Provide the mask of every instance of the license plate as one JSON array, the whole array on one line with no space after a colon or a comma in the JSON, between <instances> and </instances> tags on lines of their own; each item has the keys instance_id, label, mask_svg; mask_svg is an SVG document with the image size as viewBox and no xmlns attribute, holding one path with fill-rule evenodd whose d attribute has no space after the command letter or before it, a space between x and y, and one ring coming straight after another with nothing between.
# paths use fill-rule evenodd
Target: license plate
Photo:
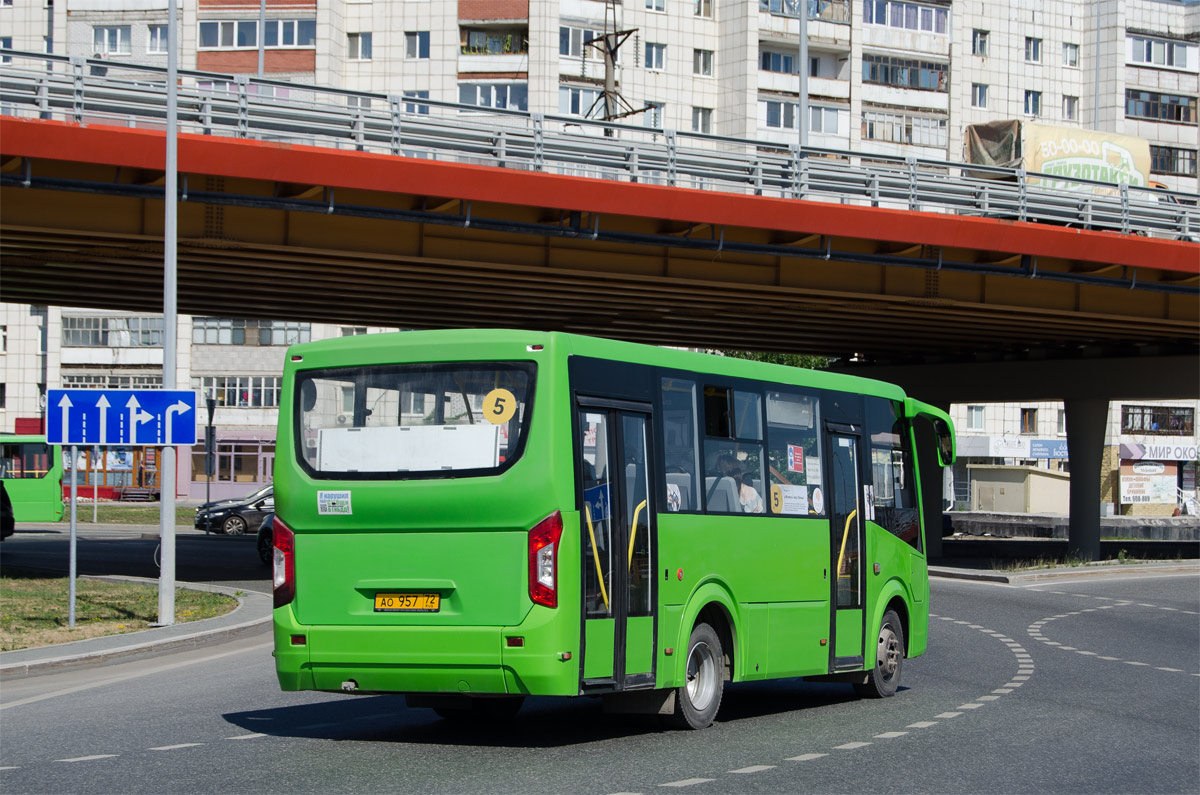
<instances>
[{"instance_id":1,"label":"license plate","mask_svg":"<svg viewBox=\"0 0 1200 795\"><path fill-rule=\"evenodd\" d=\"M440 594L434 593L377 593L375 596L374 607L375 612L438 612L440 605Z\"/></svg>"}]
</instances>

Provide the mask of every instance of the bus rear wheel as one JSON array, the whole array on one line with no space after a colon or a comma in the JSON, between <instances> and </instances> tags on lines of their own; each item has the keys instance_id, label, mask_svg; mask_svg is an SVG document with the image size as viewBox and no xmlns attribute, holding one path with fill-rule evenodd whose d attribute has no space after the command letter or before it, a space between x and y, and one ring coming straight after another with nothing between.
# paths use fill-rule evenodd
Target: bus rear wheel
<instances>
[{"instance_id":1,"label":"bus rear wheel","mask_svg":"<svg viewBox=\"0 0 1200 795\"><path fill-rule=\"evenodd\" d=\"M715 630L707 623L699 623L693 630L689 640L686 664L686 682L677 688L674 713L669 717L669 723L677 728L690 729L702 729L711 725L718 711L723 695L723 654L720 639Z\"/></svg>"},{"instance_id":2,"label":"bus rear wheel","mask_svg":"<svg viewBox=\"0 0 1200 795\"><path fill-rule=\"evenodd\" d=\"M904 629L895 610L888 610L883 617L877 636L876 657L874 666L868 674L866 683L855 684L855 691L862 697L881 698L893 696L897 692L902 670L904 655Z\"/></svg>"}]
</instances>

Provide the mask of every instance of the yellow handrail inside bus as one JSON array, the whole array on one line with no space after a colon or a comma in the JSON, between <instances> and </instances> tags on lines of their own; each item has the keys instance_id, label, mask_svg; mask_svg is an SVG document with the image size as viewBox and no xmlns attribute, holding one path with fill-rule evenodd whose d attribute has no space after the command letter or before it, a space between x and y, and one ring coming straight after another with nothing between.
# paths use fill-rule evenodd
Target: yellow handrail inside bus
<instances>
[{"instance_id":1,"label":"yellow handrail inside bus","mask_svg":"<svg viewBox=\"0 0 1200 795\"><path fill-rule=\"evenodd\" d=\"M846 546L851 522L857 513L857 508L850 512L846 519L843 536L839 553L838 565L837 570L839 578L844 576L849 578L849 574L842 575L842 570Z\"/></svg>"},{"instance_id":2,"label":"yellow handrail inside bus","mask_svg":"<svg viewBox=\"0 0 1200 795\"><path fill-rule=\"evenodd\" d=\"M647 506L647 500L643 500L636 508L634 513L632 525L630 533L630 538L628 556L627 571L631 571L631 567L634 544L636 536L640 512Z\"/></svg>"},{"instance_id":3,"label":"yellow handrail inside bus","mask_svg":"<svg viewBox=\"0 0 1200 795\"><path fill-rule=\"evenodd\" d=\"M602 597L607 611L610 610L608 597L604 583L599 555L594 534L593 523L590 511L590 506L585 503L585 513L595 564L598 581Z\"/></svg>"}]
</instances>

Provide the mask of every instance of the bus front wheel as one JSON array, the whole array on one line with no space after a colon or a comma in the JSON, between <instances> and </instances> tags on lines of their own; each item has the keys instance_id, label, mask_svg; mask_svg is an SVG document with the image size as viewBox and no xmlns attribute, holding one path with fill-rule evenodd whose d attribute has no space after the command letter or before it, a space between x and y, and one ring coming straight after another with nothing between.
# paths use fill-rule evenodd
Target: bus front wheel
<instances>
[{"instance_id":1,"label":"bus front wheel","mask_svg":"<svg viewBox=\"0 0 1200 795\"><path fill-rule=\"evenodd\" d=\"M900 680L904 656L904 629L895 610L888 610L883 617L877 636L876 659L865 683L855 685L855 689L860 696L871 698L881 698L893 696L897 691Z\"/></svg>"},{"instance_id":2,"label":"bus front wheel","mask_svg":"<svg viewBox=\"0 0 1200 795\"><path fill-rule=\"evenodd\" d=\"M708 623L700 623L693 630L689 639L685 683L677 688L674 712L669 721L678 728L702 729L711 725L718 711L723 696L723 654L719 636Z\"/></svg>"}]
</instances>

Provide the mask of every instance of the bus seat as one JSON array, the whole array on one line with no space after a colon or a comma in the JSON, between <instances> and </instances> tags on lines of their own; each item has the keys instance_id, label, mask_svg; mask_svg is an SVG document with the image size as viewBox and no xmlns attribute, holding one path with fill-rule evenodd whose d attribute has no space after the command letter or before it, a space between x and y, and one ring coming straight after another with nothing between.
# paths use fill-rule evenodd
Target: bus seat
<instances>
[{"instance_id":1,"label":"bus seat","mask_svg":"<svg viewBox=\"0 0 1200 795\"><path fill-rule=\"evenodd\" d=\"M687 473L666 473L666 482L676 486L680 494L680 511L686 511L695 510L695 506L691 506L690 491L692 476Z\"/></svg>"},{"instance_id":2,"label":"bus seat","mask_svg":"<svg viewBox=\"0 0 1200 795\"><path fill-rule=\"evenodd\" d=\"M707 511L723 513L741 513L741 504L737 496L736 483L732 477L711 477L706 477Z\"/></svg>"}]
</instances>

